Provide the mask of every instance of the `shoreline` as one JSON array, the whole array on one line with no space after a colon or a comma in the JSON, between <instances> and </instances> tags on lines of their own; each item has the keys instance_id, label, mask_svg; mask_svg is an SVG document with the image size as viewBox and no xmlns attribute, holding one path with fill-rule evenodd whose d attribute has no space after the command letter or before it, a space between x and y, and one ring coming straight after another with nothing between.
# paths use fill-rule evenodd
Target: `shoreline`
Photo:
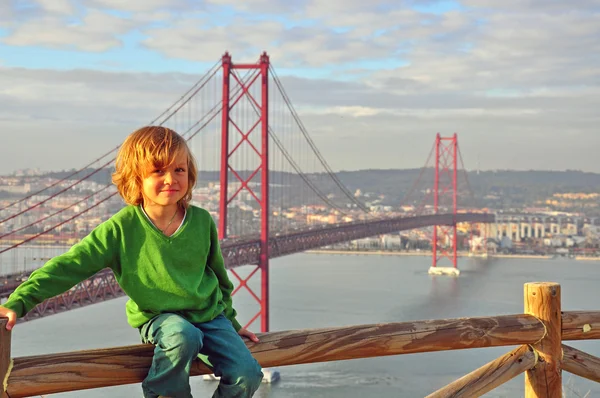
<instances>
[{"instance_id":1,"label":"shoreline","mask_svg":"<svg viewBox=\"0 0 600 398\"><path fill-rule=\"evenodd\" d=\"M342 250L322 250L317 249L313 250L308 250L304 253L315 254L351 255L369 255L392 256L421 256L426 257L431 256L431 252L426 251L418 252L404 252L382 251L364 251L356 250L358 251ZM487 257L488 258L497 258L520 259L553 259L555 255L531 255L517 254L513 255L509 254L494 254ZM570 259L581 261L600 261L600 257L592 257L576 256ZM470 256L466 253L461 253L457 253L457 257L486 258L479 256Z\"/></svg>"}]
</instances>

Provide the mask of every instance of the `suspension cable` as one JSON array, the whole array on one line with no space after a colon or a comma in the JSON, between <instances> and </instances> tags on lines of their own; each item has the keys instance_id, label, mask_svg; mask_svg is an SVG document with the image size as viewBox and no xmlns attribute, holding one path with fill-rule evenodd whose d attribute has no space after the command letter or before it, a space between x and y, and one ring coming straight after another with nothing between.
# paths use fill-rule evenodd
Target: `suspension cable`
<instances>
[{"instance_id":1,"label":"suspension cable","mask_svg":"<svg viewBox=\"0 0 600 398\"><path fill-rule=\"evenodd\" d=\"M332 207L336 209L343 215L347 214L343 209L329 200L326 195L319 190L310 180L306 174L302 172L300 168L287 151L283 146L278 137L277 138L270 127L269 129L269 135L274 141L277 146L281 151L286 159L298 174L309 187L326 203Z\"/></svg>"},{"instance_id":2,"label":"suspension cable","mask_svg":"<svg viewBox=\"0 0 600 398\"><path fill-rule=\"evenodd\" d=\"M183 95L150 123L152 125L172 109L175 105L181 101L198 86L194 93L163 121L159 124L162 125L167 121L201 89L205 86L208 81L216 74L216 67L219 63L217 62L214 66ZM7 209L13 206L50 189L51 188L67 180L108 156L112 154L120 148L120 145L119 145L79 169L58 180L52 184L11 203L1 208L0 211ZM42 203L39 203L25 210L30 210ZM109 164L116 159L114 157L106 164ZM0 224L5 221L7 220L1 220Z\"/></svg>"},{"instance_id":3,"label":"suspension cable","mask_svg":"<svg viewBox=\"0 0 600 398\"><path fill-rule=\"evenodd\" d=\"M429 154L424 166L422 167L418 176L411 187L408 192L400 202L400 206L405 205L408 200L413 193L420 182L428 165L433 153L434 149L434 147L432 147Z\"/></svg>"},{"instance_id":4,"label":"suspension cable","mask_svg":"<svg viewBox=\"0 0 600 398\"><path fill-rule=\"evenodd\" d=\"M220 106L222 103L222 99L218 104L213 107L208 114L207 114L186 131L183 135L184 135L192 130L192 128L196 126L212 112L213 112L217 109L219 110L215 113L203 124L186 139L186 142L190 140L201 131L218 115L220 114ZM11 249L19 246L40 236L52 231L59 226L63 225L67 222L75 218L74 216L69 219L54 226L53 227L41 232L30 238L12 246L0 252L1 253ZM64 211L80 202L96 195L111 186L113 184L108 184L103 187L97 191L93 193L84 199L78 202L73 204L67 208L55 213L36 222L40 222L52 216ZM119 192L113 192L113 193L104 198L102 201L103 202L115 196ZM88 211L97 206L97 205L92 206L77 214L76 216L83 214ZM56 196L62 192L77 184L81 182L79 181L69 187L58 193L53 196ZM246 82L250 73L248 71L242 80ZM94 172L84 178L84 179L94 174L102 169L101 167ZM238 87L237 92L233 92L235 96L243 88ZM19 229L19 230L10 232L9 234L12 234L21 230L28 226ZM9 218L13 218L28 210L26 210ZM46 202L44 201L34 206L36 207ZM8 220L2 220L0 223L6 221ZM198 90L193 94L196 95ZM179 108L174 112L176 112L181 108ZM7 235L0 236L0 237L1 238ZM188 94L189 92L192 90L188 90ZM46 200L50 200L52 197ZM212 77L214 74L210 76ZM109 163L113 161L111 160ZM103 167L107 165L103 165Z\"/></svg>"},{"instance_id":5,"label":"suspension cable","mask_svg":"<svg viewBox=\"0 0 600 398\"><path fill-rule=\"evenodd\" d=\"M71 204L67 207L61 209L53 213L19 228L6 233L0 236L0 240L1 239L7 236L12 235L25 229L31 227L48 219L56 215L60 214L69 209L87 200L110 187L112 185L106 185L99 190L92 193L80 200Z\"/></svg>"},{"instance_id":6,"label":"suspension cable","mask_svg":"<svg viewBox=\"0 0 600 398\"><path fill-rule=\"evenodd\" d=\"M105 167L112 163L113 159L109 161L102 166L89 173L75 182L63 189L43 200L27 208L8 217L4 219L0 220L0 225L26 212L38 207L59 195L63 193L69 189L101 171L103 167Z\"/></svg>"},{"instance_id":7,"label":"suspension cable","mask_svg":"<svg viewBox=\"0 0 600 398\"><path fill-rule=\"evenodd\" d=\"M279 148L286 159L298 174L313 191L326 203L332 207L336 209L343 215L347 214L343 209L329 200L324 193L320 191L302 170L289 154L279 139L275 134L270 126L268 126L269 135L274 141L278 148ZM254 101L247 101L251 105L257 116L260 116L260 112L256 105ZM242 95L249 95L247 92Z\"/></svg>"},{"instance_id":8,"label":"suspension cable","mask_svg":"<svg viewBox=\"0 0 600 398\"><path fill-rule=\"evenodd\" d=\"M329 175L346 196L362 210L366 213L368 213L369 209L351 193L343 183L339 179L330 167L314 143L307 130L297 113L275 71L273 67L270 64L269 68L274 78L274 80L279 90L282 95L287 106L299 127L303 135L319 160Z\"/></svg>"},{"instance_id":9,"label":"suspension cable","mask_svg":"<svg viewBox=\"0 0 600 398\"><path fill-rule=\"evenodd\" d=\"M457 143L458 152L460 161L467 186L467 189L470 197L473 202L473 204L477 204L480 205L479 201L475 196L475 194L471 187L467 172L464 163L462 155L460 148Z\"/></svg>"},{"instance_id":10,"label":"suspension cable","mask_svg":"<svg viewBox=\"0 0 600 398\"><path fill-rule=\"evenodd\" d=\"M50 228L32 236L20 242L1 250L0 249L0 254L20 246L23 244L35 239L65 224L98 206L116 194L114 193L104 198L95 204L89 207L69 218L51 227Z\"/></svg>"}]
</instances>

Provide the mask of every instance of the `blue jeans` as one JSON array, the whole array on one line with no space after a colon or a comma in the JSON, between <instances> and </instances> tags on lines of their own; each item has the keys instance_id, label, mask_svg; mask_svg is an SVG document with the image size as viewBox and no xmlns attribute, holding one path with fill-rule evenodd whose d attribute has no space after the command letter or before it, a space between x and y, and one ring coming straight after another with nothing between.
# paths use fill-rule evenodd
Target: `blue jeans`
<instances>
[{"instance_id":1,"label":"blue jeans","mask_svg":"<svg viewBox=\"0 0 600 398\"><path fill-rule=\"evenodd\" d=\"M140 332L143 343L155 344L155 349L151 367L146 378L142 383L144 398L154 398L161 396L176 398L192 398L189 382L191 364L200 354L207 355L215 375L222 378L212 398L242 398L251 397L260 385L263 375L260 365L252 356L242 339L237 333L230 322L224 315L220 315L211 321L203 323L193 324L177 314L165 313L155 317L141 327Z\"/></svg>"}]
</instances>

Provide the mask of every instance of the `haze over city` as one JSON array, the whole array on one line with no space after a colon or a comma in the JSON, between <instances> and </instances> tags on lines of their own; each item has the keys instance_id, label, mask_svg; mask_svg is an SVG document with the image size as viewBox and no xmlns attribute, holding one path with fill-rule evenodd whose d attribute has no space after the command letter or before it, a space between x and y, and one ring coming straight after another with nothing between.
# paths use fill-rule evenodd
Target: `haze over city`
<instances>
[{"instance_id":1,"label":"haze over city","mask_svg":"<svg viewBox=\"0 0 600 398\"><path fill-rule=\"evenodd\" d=\"M118 145L129 132L153 119L182 94L228 50L236 62L255 61L262 51L268 51L273 65L317 146L335 170L353 170L369 168L421 168L437 134L458 133L466 168L568 170L600 171L597 155L600 100L600 16L598 0L550 1L465 0L461 1L347 0L243 0L129 0L11 0L0 2L0 117L1 121L0 175L24 168L54 170L79 167Z\"/></svg>"}]
</instances>

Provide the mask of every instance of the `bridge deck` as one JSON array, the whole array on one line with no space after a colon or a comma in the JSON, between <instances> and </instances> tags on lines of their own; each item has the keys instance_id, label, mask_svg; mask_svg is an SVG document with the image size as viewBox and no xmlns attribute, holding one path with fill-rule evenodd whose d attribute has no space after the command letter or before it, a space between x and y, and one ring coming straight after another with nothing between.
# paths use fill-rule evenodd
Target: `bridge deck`
<instances>
[{"instance_id":1,"label":"bridge deck","mask_svg":"<svg viewBox=\"0 0 600 398\"><path fill-rule=\"evenodd\" d=\"M332 225L328 227L299 230L284 234L276 234L269 239L269 257L274 258L334 244L382 234L425 227L435 225L451 225L462 222L469 222L490 223L495 221L495 214L477 213L460 213L456 215L446 214L381 219ZM109 269L105 269L92 277L82 282L63 294L47 300L39 305L22 320L29 320L85 306L124 295L112 273ZM256 236L238 240L227 240L221 243L221 247L227 269L245 265L258 264L260 249L260 238ZM22 281L16 279L21 279L27 275L20 274L5 277L7 282L0 286L0 298L7 298Z\"/></svg>"}]
</instances>

